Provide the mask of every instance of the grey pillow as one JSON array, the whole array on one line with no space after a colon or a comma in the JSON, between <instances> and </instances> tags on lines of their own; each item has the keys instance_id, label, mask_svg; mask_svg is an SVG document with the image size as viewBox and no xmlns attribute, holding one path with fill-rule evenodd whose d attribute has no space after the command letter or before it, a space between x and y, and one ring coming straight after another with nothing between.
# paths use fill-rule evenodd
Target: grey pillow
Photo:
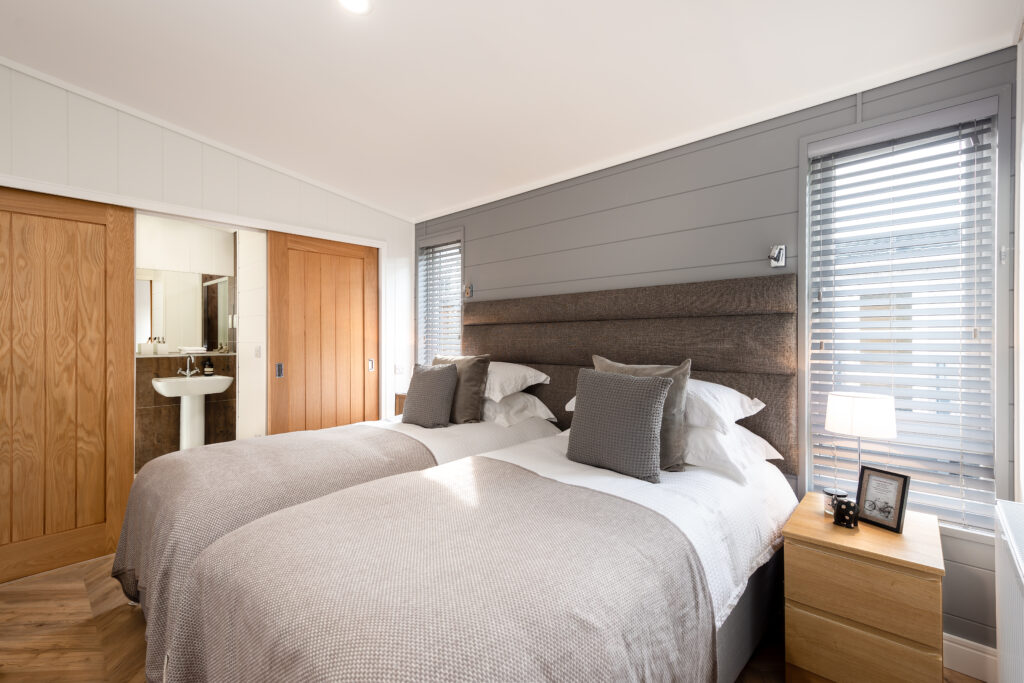
<instances>
[{"instance_id":1,"label":"grey pillow","mask_svg":"<svg viewBox=\"0 0 1024 683\"><path fill-rule=\"evenodd\" d=\"M569 438L568 458L573 461L615 471L652 483L660 482L660 433L665 399L674 381L670 378L654 377L636 377L624 374L600 372L583 368L579 373L577 383L576 406Z\"/></svg>"},{"instance_id":2,"label":"grey pillow","mask_svg":"<svg viewBox=\"0 0 1024 683\"><path fill-rule=\"evenodd\" d=\"M661 468L667 470L682 470L684 465L685 435L685 425L684 414L687 386L692 362L688 359L678 366L664 365L625 365L594 355L592 359L596 370L645 377L651 376L671 378L673 382L665 401L661 428L660 451Z\"/></svg>"},{"instance_id":3,"label":"grey pillow","mask_svg":"<svg viewBox=\"0 0 1024 683\"><path fill-rule=\"evenodd\" d=\"M403 423L415 424L427 428L443 427L448 425L456 386L458 379L458 373L455 364L425 366L419 365L415 367L407 393L402 419Z\"/></svg>"},{"instance_id":4,"label":"grey pillow","mask_svg":"<svg viewBox=\"0 0 1024 683\"><path fill-rule=\"evenodd\" d=\"M436 356L433 360L433 365L446 364L453 364L457 367L458 377L451 412L451 423L458 424L478 422L482 419L484 400L484 391L490 363L490 355L479 355L477 356Z\"/></svg>"}]
</instances>

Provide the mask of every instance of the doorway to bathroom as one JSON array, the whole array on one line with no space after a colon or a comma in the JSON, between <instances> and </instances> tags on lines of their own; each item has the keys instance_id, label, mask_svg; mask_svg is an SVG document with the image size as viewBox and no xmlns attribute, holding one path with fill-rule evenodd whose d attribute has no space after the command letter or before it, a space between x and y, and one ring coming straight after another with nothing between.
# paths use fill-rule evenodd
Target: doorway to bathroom
<instances>
[{"instance_id":1,"label":"doorway to bathroom","mask_svg":"<svg viewBox=\"0 0 1024 683\"><path fill-rule=\"evenodd\" d=\"M135 402L135 469L160 456L185 448L266 434L266 232L221 224L139 212L136 219L135 320L136 363Z\"/></svg>"}]
</instances>

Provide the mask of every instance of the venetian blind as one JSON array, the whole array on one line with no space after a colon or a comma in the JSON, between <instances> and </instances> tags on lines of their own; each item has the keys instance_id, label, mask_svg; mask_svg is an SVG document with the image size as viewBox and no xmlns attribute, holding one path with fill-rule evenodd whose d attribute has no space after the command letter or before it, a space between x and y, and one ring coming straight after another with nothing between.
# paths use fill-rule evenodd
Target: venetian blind
<instances>
[{"instance_id":1,"label":"venetian blind","mask_svg":"<svg viewBox=\"0 0 1024 683\"><path fill-rule=\"evenodd\" d=\"M436 355L458 355L461 351L462 301L462 245L461 240L437 245L420 247L418 260L418 361L428 365Z\"/></svg>"},{"instance_id":2,"label":"venetian blind","mask_svg":"<svg viewBox=\"0 0 1024 683\"><path fill-rule=\"evenodd\" d=\"M824 430L826 401L829 391L867 392L894 396L899 436L893 441L863 441L863 463L911 476L910 508L931 512L947 523L991 530L995 497L994 464L994 260L993 119L986 118L811 158L808 184L808 216L810 235L810 395L814 488L837 485L851 492L857 487L857 438L838 436Z\"/></svg>"}]
</instances>

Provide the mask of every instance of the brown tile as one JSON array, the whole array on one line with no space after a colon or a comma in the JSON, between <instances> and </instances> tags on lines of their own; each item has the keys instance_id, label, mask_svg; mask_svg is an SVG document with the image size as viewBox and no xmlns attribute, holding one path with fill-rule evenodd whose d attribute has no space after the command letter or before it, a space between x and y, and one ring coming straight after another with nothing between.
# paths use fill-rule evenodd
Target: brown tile
<instances>
[{"instance_id":1,"label":"brown tile","mask_svg":"<svg viewBox=\"0 0 1024 683\"><path fill-rule=\"evenodd\" d=\"M135 459L136 471L153 459L167 453L179 450L179 431L180 409L178 405L136 409L136 444Z\"/></svg>"},{"instance_id":2,"label":"brown tile","mask_svg":"<svg viewBox=\"0 0 1024 683\"><path fill-rule=\"evenodd\" d=\"M207 403L205 409L205 443L210 444L234 440L236 436L236 400L232 400Z\"/></svg>"},{"instance_id":3,"label":"brown tile","mask_svg":"<svg viewBox=\"0 0 1024 683\"><path fill-rule=\"evenodd\" d=\"M178 364L173 358L163 358L151 357L136 359L136 407L145 407L173 405L178 404L180 399L165 397L156 392L152 384L154 378L161 377L176 376Z\"/></svg>"},{"instance_id":4,"label":"brown tile","mask_svg":"<svg viewBox=\"0 0 1024 683\"><path fill-rule=\"evenodd\" d=\"M214 366L214 374L225 376L236 377L237 359L235 356L211 356L210 358ZM207 402L235 401L236 397L236 382L232 382L228 389L221 393L208 395Z\"/></svg>"},{"instance_id":5,"label":"brown tile","mask_svg":"<svg viewBox=\"0 0 1024 683\"><path fill-rule=\"evenodd\" d=\"M155 366L154 359L146 358L136 358L136 386L135 388L136 408L143 407L151 407L154 403L154 399L156 393L152 385L152 380L154 376Z\"/></svg>"}]
</instances>

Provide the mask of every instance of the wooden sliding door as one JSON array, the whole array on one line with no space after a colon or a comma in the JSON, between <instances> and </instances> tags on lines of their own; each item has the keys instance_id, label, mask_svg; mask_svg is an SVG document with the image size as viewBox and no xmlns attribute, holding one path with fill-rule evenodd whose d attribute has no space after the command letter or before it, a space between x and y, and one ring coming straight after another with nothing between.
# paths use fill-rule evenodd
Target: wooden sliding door
<instances>
[{"instance_id":1,"label":"wooden sliding door","mask_svg":"<svg viewBox=\"0 0 1024 683\"><path fill-rule=\"evenodd\" d=\"M269 232L268 237L268 415L269 433L325 428L378 418L378 249L281 233Z\"/></svg>"},{"instance_id":2,"label":"wooden sliding door","mask_svg":"<svg viewBox=\"0 0 1024 683\"><path fill-rule=\"evenodd\" d=\"M111 553L116 547L133 473L134 350L133 345L134 222L131 209L0 188L0 582Z\"/></svg>"}]
</instances>

